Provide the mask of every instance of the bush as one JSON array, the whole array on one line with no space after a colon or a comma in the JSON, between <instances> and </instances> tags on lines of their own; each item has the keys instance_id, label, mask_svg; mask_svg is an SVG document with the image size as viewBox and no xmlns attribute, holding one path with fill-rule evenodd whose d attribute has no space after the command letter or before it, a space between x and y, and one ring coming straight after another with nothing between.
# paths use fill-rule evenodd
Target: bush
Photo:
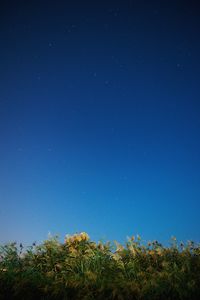
<instances>
[{"instance_id":1,"label":"bush","mask_svg":"<svg viewBox=\"0 0 200 300\"><path fill-rule=\"evenodd\" d=\"M156 241L143 245L139 236L135 239L133 237L127 241L125 246L118 243L102 242L94 243L85 232L71 236L67 236L64 243L60 243L57 236L45 241L40 245L33 245L25 250L21 244L19 246L15 243L0 246L0 300L7 299L77 299L88 300L92 299L135 300L151 299L166 300L175 300L200 299L200 246L196 245L192 242L178 244L174 238L170 247L165 247Z\"/></svg>"}]
</instances>

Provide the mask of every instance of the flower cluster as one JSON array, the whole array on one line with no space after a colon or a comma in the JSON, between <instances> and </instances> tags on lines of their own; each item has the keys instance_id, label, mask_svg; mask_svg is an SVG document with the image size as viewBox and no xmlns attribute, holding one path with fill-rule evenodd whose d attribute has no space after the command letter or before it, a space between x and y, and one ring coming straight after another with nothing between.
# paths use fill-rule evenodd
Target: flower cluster
<instances>
[{"instance_id":1,"label":"flower cluster","mask_svg":"<svg viewBox=\"0 0 200 300\"><path fill-rule=\"evenodd\" d=\"M67 235L65 241L66 244L75 244L79 243L83 241L88 241L90 239L88 234L84 232L80 232L82 233L72 235L71 237L71 235Z\"/></svg>"}]
</instances>

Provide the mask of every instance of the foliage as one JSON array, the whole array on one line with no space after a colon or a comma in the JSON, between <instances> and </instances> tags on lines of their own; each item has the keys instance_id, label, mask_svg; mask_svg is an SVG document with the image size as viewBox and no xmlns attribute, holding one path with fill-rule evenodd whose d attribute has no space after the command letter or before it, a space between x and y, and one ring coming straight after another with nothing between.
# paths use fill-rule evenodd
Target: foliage
<instances>
[{"instance_id":1,"label":"foliage","mask_svg":"<svg viewBox=\"0 0 200 300\"><path fill-rule=\"evenodd\" d=\"M192 242L178 244L175 238L172 239L172 243L170 247L165 247L156 241L143 245L139 236L128 239L125 246L118 243L102 242L96 243L90 240L88 235L85 232L73 235L67 235L64 243L60 243L57 237L53 237L45 241L40 245L33 244L32 246L25 250L21 244L12 243L0 246L0 300L7 299L67 299L98 300L103 299L124 300L139 300L152 299L175 300L200 299L200 246L196 245Z\"/></svg>"}]
</instances>

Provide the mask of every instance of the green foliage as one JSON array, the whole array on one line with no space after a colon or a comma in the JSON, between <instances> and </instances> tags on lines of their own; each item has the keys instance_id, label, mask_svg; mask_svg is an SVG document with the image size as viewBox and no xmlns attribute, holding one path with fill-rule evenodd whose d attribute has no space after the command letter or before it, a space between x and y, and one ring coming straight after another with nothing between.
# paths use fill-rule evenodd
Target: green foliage
<instances>
[{"instance_id":1,"label":"green foliage","mask_svg":"<svg viewBox=\"0 0 200 300\"><path fill-rule=\"evenodd\" d=\"M86 233L82 233L71 236L67 236L64 243L60 243L57 236L45 241L40 245L33 245L25 250L21 244L19 246L15 243L0 246L0 300L7 299L48 299L93 300L109 299L116 300L143 300L147 299L162 300L175 300L200 299L200 246L190 242L185 245L182 243L178 244L174 237L170 247L165 247L156 241L143 245L139 236L128 239L127 244L123 246L117 242L113 244L100 242L96 243L90 240Z\"/></svg>"}]
</instances>

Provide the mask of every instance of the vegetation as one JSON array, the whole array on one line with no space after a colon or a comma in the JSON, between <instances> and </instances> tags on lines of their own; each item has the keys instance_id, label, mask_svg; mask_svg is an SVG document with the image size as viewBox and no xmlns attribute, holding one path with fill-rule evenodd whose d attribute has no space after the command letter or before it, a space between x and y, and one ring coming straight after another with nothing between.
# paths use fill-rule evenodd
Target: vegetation
<instances>
[{"instance_id":1,"label":"vegetation","mask_svg":"<svg viewBox=\"0 0 200 300\"><path fill-rule=\"evenodd\" d=\"M124 246L116 242L112 243L108 242L100 242L96 243L90 240L86 233L81 233L70 236L67 236L64 243L60 243L57 237L53 237L45 241L40 245L33 244L25 250L22 244L18 245L13 243L0 246L0 300L5 299L59 299L94 300L107 299L122 300L169 299L171 300L200 299L200 246L190 242L178 244L174 237L170 247L165 247L156 241L144 245L139 236L130 238Z\"/></svg>"}]
</instances>

